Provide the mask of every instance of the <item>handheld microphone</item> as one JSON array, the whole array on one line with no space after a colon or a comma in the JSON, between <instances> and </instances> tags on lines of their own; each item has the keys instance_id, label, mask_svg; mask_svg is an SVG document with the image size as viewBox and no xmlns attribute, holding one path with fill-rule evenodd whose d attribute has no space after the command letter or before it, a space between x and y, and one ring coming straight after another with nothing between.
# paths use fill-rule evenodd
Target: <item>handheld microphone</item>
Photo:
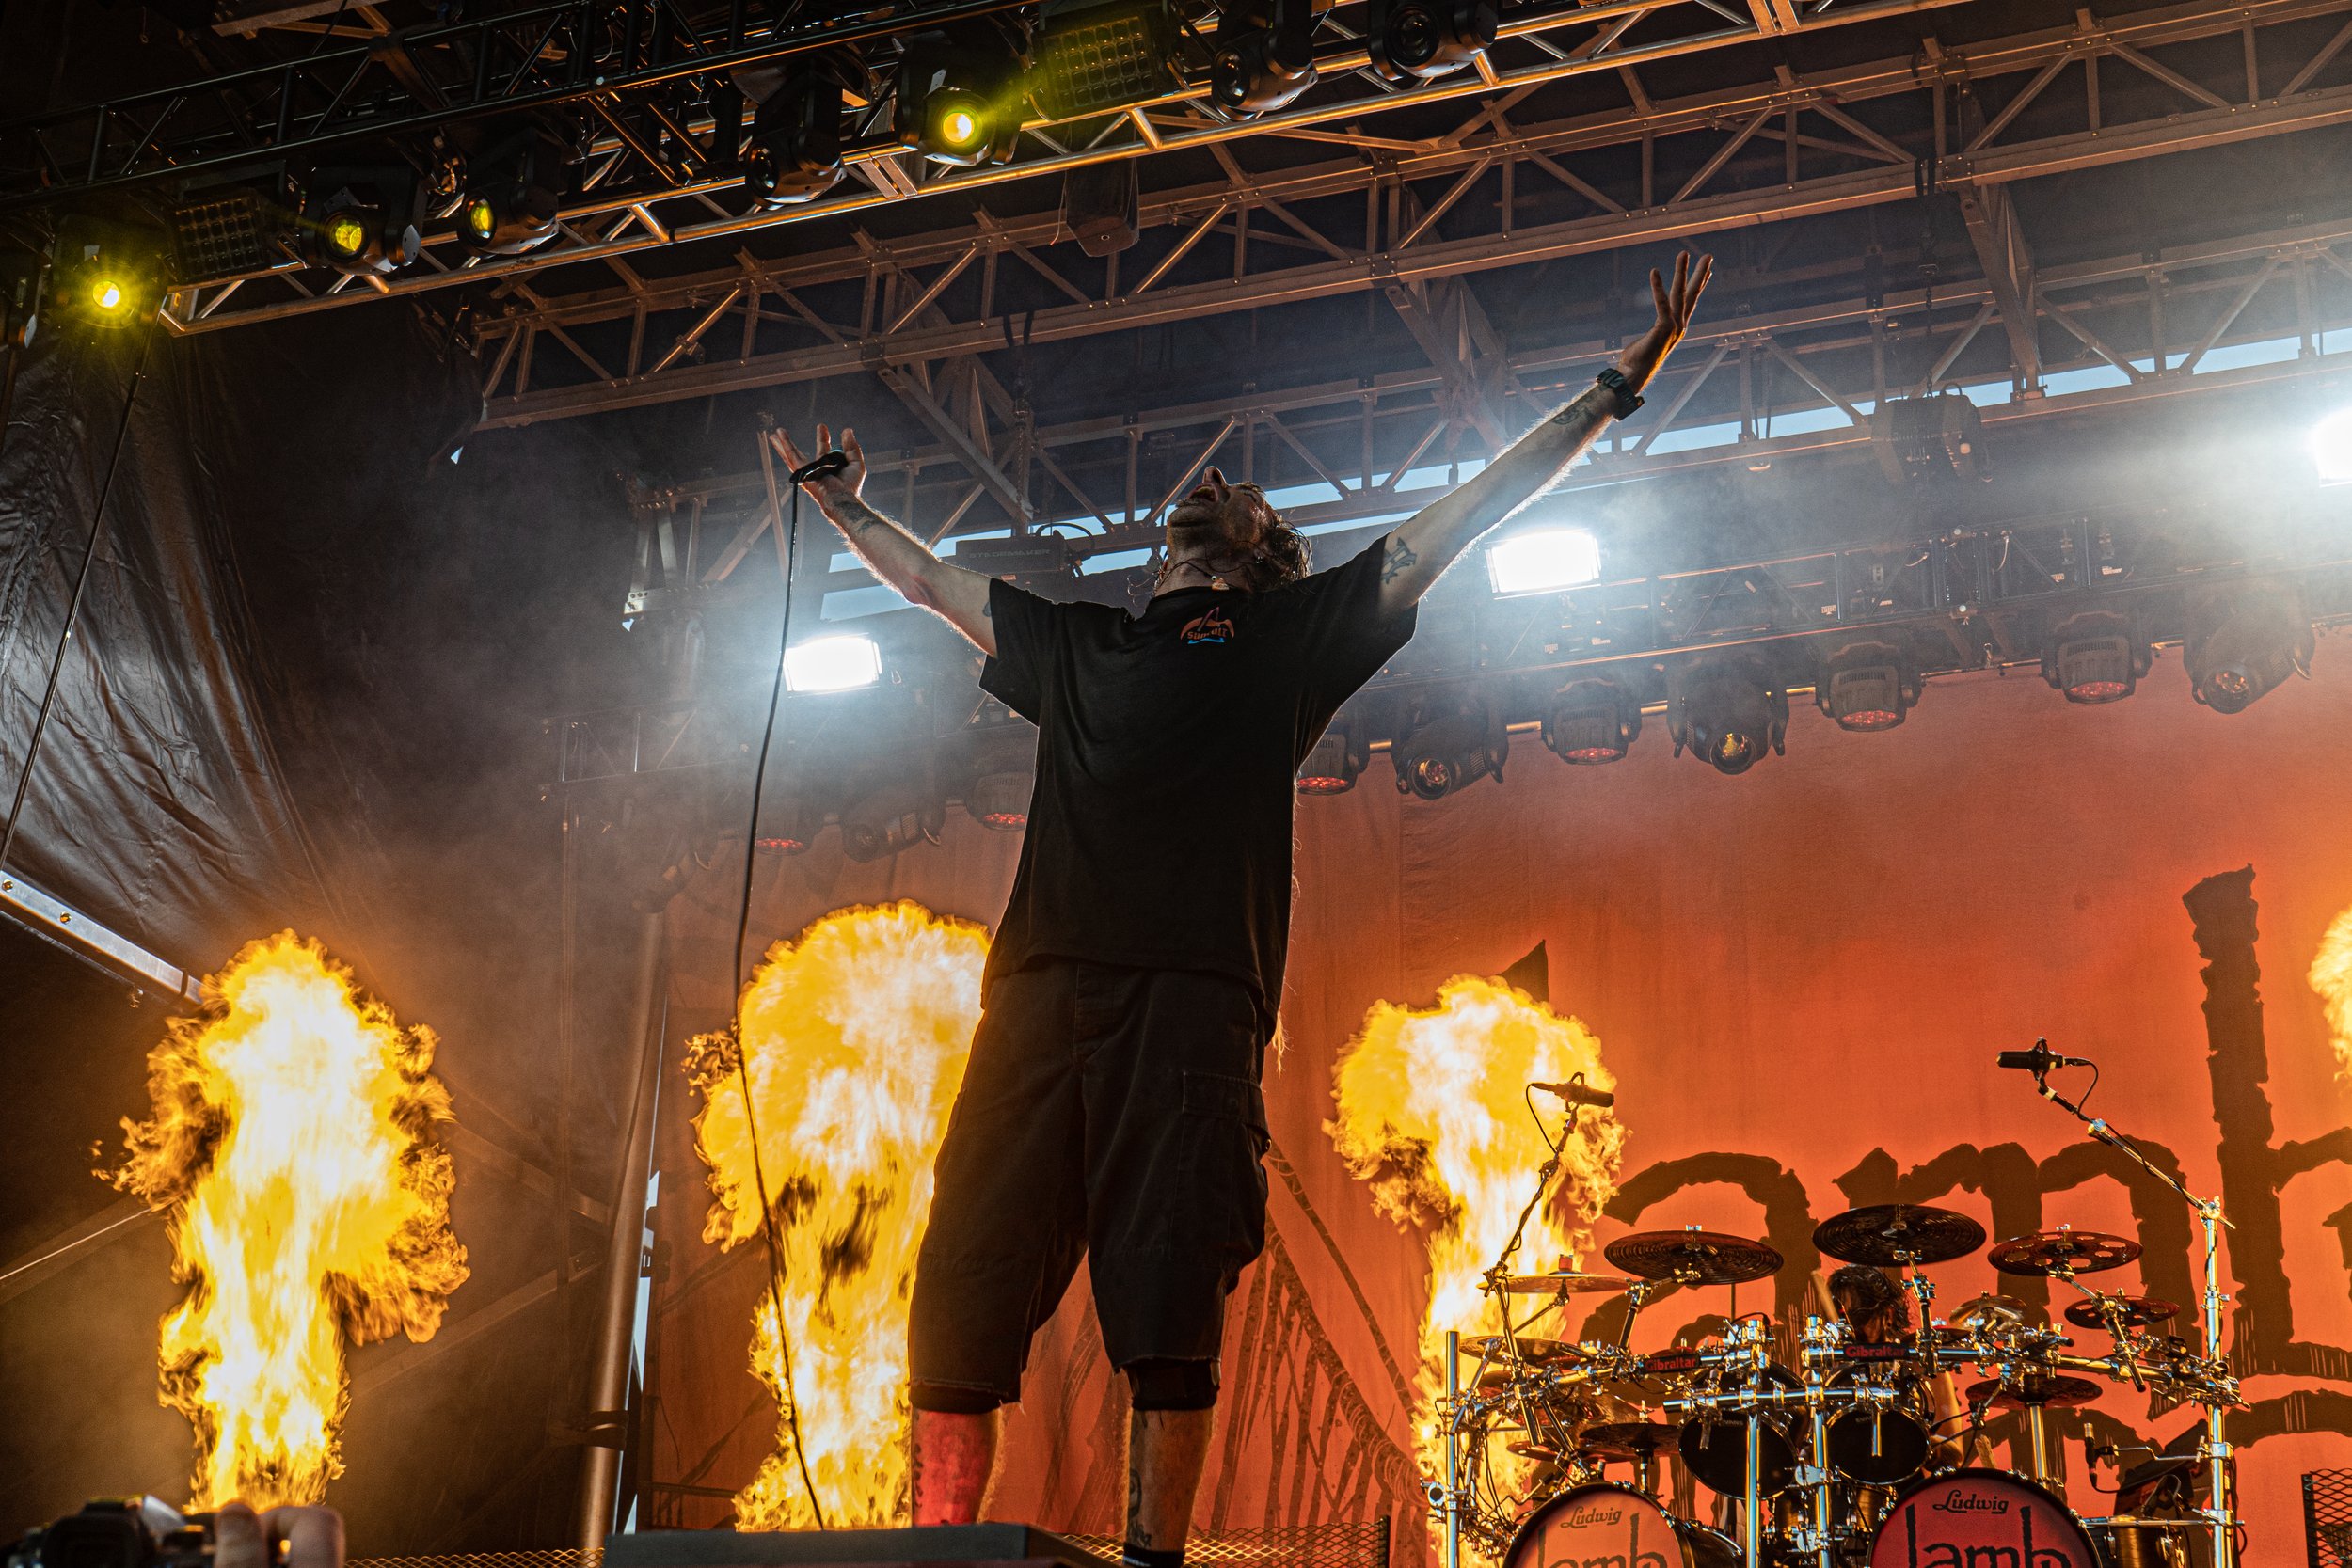
<instances>
[{"instance_id":1,"label":"handheld microphone","mask_svg":"<svg viewBox=\"0 0 2352 1568\"><path fill-rule=\"evenodd\" d=\"M796 485L804 484L815 479L835 475L845 471L850 460L845 451L835 450L821 453L790 473L790 482Z\"/></svg>"},{"instance_id":2,"label":"handheld microphone","mask_svg":"<svg viewBox=\"0 0 2352 1568\"><path fill-rule=\"evenodd\" d=\"M1539 1083L1532 1085L1532 1088L1557 1096L1571 1105L1605 1109L1613 1107L1615 1098L1613 1092L1591 1088L1584 1084L1581 1073L1566 1082L1558 1084Z\"/></svg>"},{"instance_id":3,"label":"handheld microphone","mask_svg":"<svg viewBox=\"0 0 2352 1568\"><path fill-rule=\"evenodd\" d=\"M2057 1068L2095 1065L2088 1059L2063 1055L2049 1051L2046 1039L2038 1039L2032 1049L2021 1051L2003 1051L1998 1053L1997 1066L2002 1069L2029 1070L2040 1076Z\"/></svg>"}]
</instances>

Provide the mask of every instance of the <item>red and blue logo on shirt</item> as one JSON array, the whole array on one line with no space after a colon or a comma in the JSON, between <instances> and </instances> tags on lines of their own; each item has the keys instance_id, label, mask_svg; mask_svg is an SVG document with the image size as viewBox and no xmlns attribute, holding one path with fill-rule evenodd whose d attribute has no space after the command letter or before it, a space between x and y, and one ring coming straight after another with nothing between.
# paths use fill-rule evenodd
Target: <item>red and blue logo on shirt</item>
<instances>
[{"instance_id":1,"label":"red and blue logo on shirt","mask_svg":"<svg viewBox=\"0 0 2352 1568\"><path fill-rule=\"evenodd\" d=\"M1213 608L1186 624L1181 634L1182 641L1187 645L1209 643L1227 643L1236 639L1236 628L1221 608Z\"/></svg>"}]
</instances>

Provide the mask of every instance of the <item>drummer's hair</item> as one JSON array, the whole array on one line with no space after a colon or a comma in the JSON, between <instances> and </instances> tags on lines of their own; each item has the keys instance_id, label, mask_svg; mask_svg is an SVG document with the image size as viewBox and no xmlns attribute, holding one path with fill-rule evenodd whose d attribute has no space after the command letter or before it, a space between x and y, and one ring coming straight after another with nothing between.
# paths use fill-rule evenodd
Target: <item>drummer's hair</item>
<instances>
[{"instance_id":1,"label":"drummer's hair","mask_svg":"<svg viewBox=\"0 0 2352 1568\"><path fill-rule=\"evenodd\" d=\"M1840 1267L1828 1279L1828 1291L1833 1305L1851 1322L1883 1321L1893 1331L1908 1333L1911 1328L1909 1304L1900 1287L1881 1269L1858 1264Z\"/></svg>"}]
</instances>

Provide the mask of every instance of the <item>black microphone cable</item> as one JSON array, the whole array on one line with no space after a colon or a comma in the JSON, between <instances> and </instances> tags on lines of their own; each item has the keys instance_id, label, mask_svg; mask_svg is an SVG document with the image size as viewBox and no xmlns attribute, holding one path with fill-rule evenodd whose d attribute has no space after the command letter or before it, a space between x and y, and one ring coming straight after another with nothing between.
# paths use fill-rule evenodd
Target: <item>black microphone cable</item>
<instances>
[{"instance_id":1,"label":"black microphone cable","mask_svg":"<svg viewBox=\"0 0 2352 1568\"><path fill-rule=\"evenodd\" d=\"M799 1474L819 1529L830 1528L810 1474L800 1422L789 1340L782 1301L785 1260L764 1177L748 1063L748 1050L740 1026L743 956L753 898L758 824L765 778L785 677L792 607L792 568L797 562L798 517L802 487L808 480L841 473L849 466L846 453L834 450L789 472L790 499L784 526L784 599L777 653L761 747L757 755L747 832L742 888L730 974L738 992L730 1031L735 1037L735 1053L763 1236L770 1259L770 1296L775 1313L783 1376L782 1400Z\"/></svg>"}]
</instances>

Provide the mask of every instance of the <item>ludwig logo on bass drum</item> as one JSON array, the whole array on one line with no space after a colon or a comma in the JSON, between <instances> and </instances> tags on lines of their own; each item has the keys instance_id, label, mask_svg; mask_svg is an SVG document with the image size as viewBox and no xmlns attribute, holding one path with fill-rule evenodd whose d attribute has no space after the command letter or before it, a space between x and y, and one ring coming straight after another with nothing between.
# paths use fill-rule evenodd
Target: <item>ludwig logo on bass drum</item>
<instances>
[{"instance_id":1,"label":"ludwig logo on bass drum","mask_svg":"<svg viewBox=\"0 0 2352 1568\"><path fill-rule=\"evenodd\" d=\"M2010 1503L2005 1498L1978 1496L1955 1488L1948 1492L1944 1500L1930 1505L1938 1512L1952 1513L1979 1513L2007 1514Z\"/></svg>"}]
</instances>

